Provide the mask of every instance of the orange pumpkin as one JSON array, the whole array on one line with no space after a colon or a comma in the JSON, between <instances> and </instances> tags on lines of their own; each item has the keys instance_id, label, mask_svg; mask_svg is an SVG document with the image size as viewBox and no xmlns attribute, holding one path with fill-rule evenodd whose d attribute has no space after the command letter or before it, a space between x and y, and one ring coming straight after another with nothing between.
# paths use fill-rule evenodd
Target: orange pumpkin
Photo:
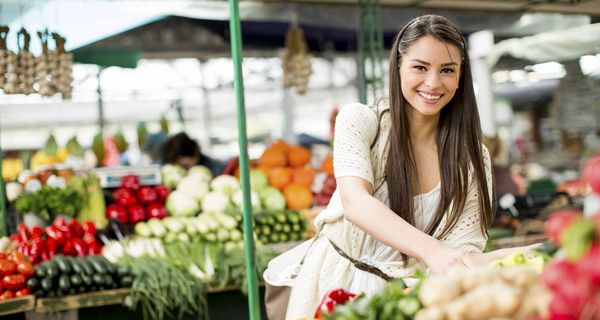
<instances>
[{"instance_id":1,"label":"orange pumpkin","mask_svg":"<svg viewBox=\"0 0 600 320\"><path fill-rule=\"evenodd\" d=\"M307 148L296 146L294 146L289 148L287 155L288 162L291 167L295 168L302 167L309 163L311 158L310 152Z\"/></svg>"},{"instance_id":2,"label":"orange pumpkin","mask_svg":"<svg viewBox=\"0 0 600 320\"><path fill-rule=\"evenodd\" d=\"M326 157L323 161L321 167L321 171L327 173L333 174L334 172L333 162L333 158L332 154L330 154L326 156Z\"/></svg>"},{"instance_id":3,"label":"orange pumpkin","mask_svg":"<svg viewBox=\"0 0 600 320\"><path fill-rule=\"evenodd\" d=\"M313 202L313 197L312 193L309 188L300 184L292 183L286 187L283 191L287 206L289 209L298 210L310 208Z\"/></svg>"},{"instance_id":4,"label":"orange pumpkin","mask_svg":"<svg viewBox=\"0 0 600 320\"><path fill-rule=\"evenodd\" d=\"M286 153L278 149L271 148L267 148L258 160L259 166L264 167L273 168L286 166L287 160Z\"/></svg>"},{"instance_id":5,"label":"orange pumpkin","mask_svg":"<svg viewBox=\"0 0 600 320\"><path fill-rule=\"evenodd\" d=\"M267 174L268 180L270 185L281 190L282 190L288 185L292 182L292 177L293 173L292 169L285 167L281 167L275 168L269 170Z\"/></svg>"},{"instance_id":6,"label":"orange pumpkin","mask_svg":"<svg viewBox=\"0 0 600 320\"><path fill-rule=\"evenodd\" d=\"M309 167L302 167L304 168L300 168L294 169L292 182L296 184L300 184L305 186L309 188L311 187L314 179L315 174L315 170Z\"/></svg>"}]
</instances>

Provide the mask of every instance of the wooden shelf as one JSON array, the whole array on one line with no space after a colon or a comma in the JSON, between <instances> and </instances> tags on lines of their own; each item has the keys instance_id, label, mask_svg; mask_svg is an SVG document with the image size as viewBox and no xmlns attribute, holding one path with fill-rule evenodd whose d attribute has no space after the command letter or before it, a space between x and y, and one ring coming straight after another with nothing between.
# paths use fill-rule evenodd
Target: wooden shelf
<instances>
[{"instance_id":1,"label":"wooden shelf","mask_svg":"<svg viewBox=\"0 0 600 320\"><path fill-rule=\"evenodd\" d=\"M105 290L61 297L45 298L38 298L35 308L35 312L49 312L69 310L100 306L116 304L123 304L126 297L130 292L130 288L121 288L119 289Z\"/></svg>"},{"instance_id":2,"label":"wooden shelf","mask_svg":"<svg viewBox=\"0 0 600 320\"><path fill-rule=\"evenodd\" d=\"M0 316L34 310L35 306L35 297L32 295L26 295L28 296L19 297L10 299L0 302Z\"/></svg>"}]
</instances>

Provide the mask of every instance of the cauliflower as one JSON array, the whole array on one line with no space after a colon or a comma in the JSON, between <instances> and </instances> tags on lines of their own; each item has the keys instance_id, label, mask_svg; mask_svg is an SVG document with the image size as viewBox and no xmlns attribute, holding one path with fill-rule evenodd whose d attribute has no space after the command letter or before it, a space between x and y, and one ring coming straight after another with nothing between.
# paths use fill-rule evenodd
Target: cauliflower
<instances>
[{"instance_id":1,"label":"cauliflower","mask_svg":"<svg viewBox=\"0 0 600 320\"><path fill-rule=\"evenodd\" d=\"M221 192L217 191L213 191L206 194L203 200L202 205L202 211L206 213L207 212L214 212L223 213L227 211L231 205L229 198L229 196Z\"/></svg>"},{"instance_id":2,"label":"cauliflower","mask_svg":"<svg viewBox=\"0 0 600 320\"><path fill-rule=\"evenodd\" d=\"M196 200L196 201L201 202L204 196L209 192L209 188L208 181L205 181L203 177L197 174L189 175L181 179L177 187L177 191L184 193L190 196Z\"/></svg>"},{"instance_id":3,"label":"cauliflower","mask_svg":"<svg viewBox=\"0 0 600 320\"><path fill-rule=\"evenodd\" d=\"M213 177L211 172L209 168L205 166L198 165L191 167L188 171L188 176L195 175L201 176L203 180L209 182L212 178Z\"/></svg>"},{"instance_id":4,"label":"cauliflower","mask_svg":"<svg viewBox=\"0 0 600 320\"><path fill-rule=\"evenodd\" d=\"M261 203L259 195L255 191L251 191L250 195L251 199L252 208L253 212L260 211L261 207ZM232 198L234 205L238 207L238 208L242 208L243 204L243 194L242 190L238 190L233 196Z\"/></svg>"},{"instance_id":5,"label":"cauliflower","mask_svg":"<svg viewBox=\"0 0 600 320\"><path fill-rule=\"evenodd\" d=\"M165 185L171 189L175 189L182 178L186 176L186 172L184 168L177 165L167 164L161 167L161 173L164 186Z\"/></svg>"},{"instance_id":6,"label":"cauliflower","mask_svg":"<svg viewBox=\"0 0 600 320\"><path fill-rule=\"evenodd\" d=\"M266 187L260 192L260 196L262 203L263 207L269 211L275 211L284 210L286 206L285 196L278 189L271 187Z\"/></svg>"},{"instance_id":7,"label":"cauliflower","mask_svg":"<svg viewBox=\"0 0 600 320\"><path fill-rule=\"evenodd\" d=\"M228 196L232 196L236 191L240 190L240 184L238 180L234 176L228 175L221 175L214 178L211 182L211 190L216 191L223 193Z\"/></svg>"},{"instance_id":8,"label":"cauliflower","mask_svg":"<svg viewBox=\"0 0 600 320\"><path fill-rule=\"evenodd\" d=\"M251 189L257 191L259 191L263 189L269 185L268 182L268 178L266 174L260 170L256 169L254 169L250 171L250 181Z\"/></svg>"},{"instance_id":9,"label":"cauliflower","mask_svg":"<svg viewBox=\"0 0 600 320\"><path fill-rule=\"evenodd\" d=\"M192 197L180 191L177 190L170 193L167 199L166 204L166 208L170 215L175 216L194 216L199 210L199 205L197 201Z\"/></svg>"}]
</instances>

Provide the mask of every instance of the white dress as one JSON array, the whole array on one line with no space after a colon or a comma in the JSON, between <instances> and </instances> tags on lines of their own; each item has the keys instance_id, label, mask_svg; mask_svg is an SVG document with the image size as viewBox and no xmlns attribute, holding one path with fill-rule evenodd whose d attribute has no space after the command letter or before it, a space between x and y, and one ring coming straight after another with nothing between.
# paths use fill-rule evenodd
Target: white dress
<instances>
[{"instance_id":1,"label":"white dress","mask_svg":"<svg viewBox=\"0 0 600 320\"><path fill-rule=\"evenodd\" d=\"M338 288L344 288L355 293L375 294L381 290L387 282L378 276L355 268L353 264L338 253L330 244L329 239L344 250L349 256L378 268L386 274L395 278L403 278L409 285L414 282L413 273L417 268L427 271L427 267L415 258L409 258L408 264L404 265L400 252L376 240L344 218L340 197L336 189L328 206L315 220L316 229L322 228L320 233L313 243L309 240L272 260L264 274L264 280L273 285L288 285L292 287L286 318L290 320L296 320L303 317L312 317L320 301L328 291ZM377 135L377 117L373 110L361 104L351 104L341 110L336 120L334 144L334 171L337 179L344 176L354 176L362 178L371 183L376 190L373 196L389 206L388 188L384 181L383 174L387 157L387 145L390 129L389 111L381 119L379 137L373 148L369 148ZM476 185L471 180L466 204L458 222L449 234L441 240L445 245L467 252L482 252L487 238L480 232ZM415 205L415 227L424 230L432 220L440 200L440 183L429 192L414 197ZM491 193L491 167L488 151L484 149L484 157L488 187ZM298 261L306 255L305 261L294 279L293 275ZM439 233L445 224L446 219L442 219L439 228L434 232L434 236Z\"/></svg>"}]
</instances>

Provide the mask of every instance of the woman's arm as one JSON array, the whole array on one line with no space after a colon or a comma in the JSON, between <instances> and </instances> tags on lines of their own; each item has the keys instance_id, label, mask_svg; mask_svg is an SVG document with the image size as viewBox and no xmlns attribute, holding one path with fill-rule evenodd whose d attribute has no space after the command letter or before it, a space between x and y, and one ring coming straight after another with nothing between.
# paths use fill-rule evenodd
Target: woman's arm
<instances>
[{"instance_id":1,"label":"woman's arm","mask_svg":"<svg viewBox=\"0 0 600 320\"><path fill-rule=\"evenodd\" d=\"M338 178L338 187L340 194L345 218L353 223L379 241L403 253L421 260L435 273L444 273L451 265L463 263L464 255L461 251L444 246L441 242L414 227L398 216L383 203L371 195L372 185L362 178L347 176Z\"/></svg>"}]
</instances>

